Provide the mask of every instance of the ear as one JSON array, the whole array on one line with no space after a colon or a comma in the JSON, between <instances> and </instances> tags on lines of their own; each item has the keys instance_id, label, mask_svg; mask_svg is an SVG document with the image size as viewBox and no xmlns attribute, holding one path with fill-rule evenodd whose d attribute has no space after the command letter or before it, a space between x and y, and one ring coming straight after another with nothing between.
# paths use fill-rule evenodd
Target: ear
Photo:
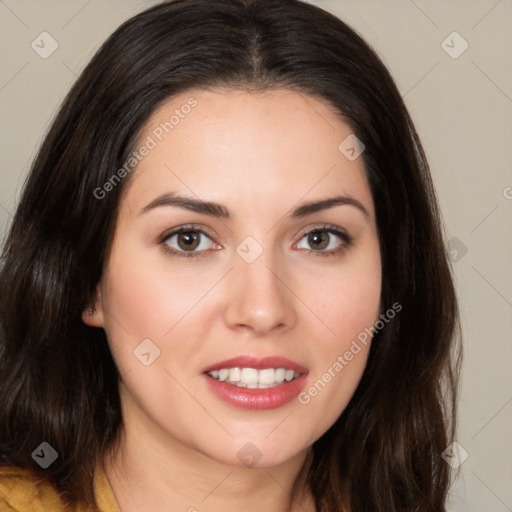
<instances>
[{"instance_id":1,"label":"ear","mask_svg":"<svg viewBox=\"0 0 512 512\"><path fill-rule=\"evenodd\" d=\"M104 320L103 303L100 284L98 284L96 288L94 303L89 305L82 313L82 319L85 324L94 327L104 327Z\"/></svg>"}]
</instances>

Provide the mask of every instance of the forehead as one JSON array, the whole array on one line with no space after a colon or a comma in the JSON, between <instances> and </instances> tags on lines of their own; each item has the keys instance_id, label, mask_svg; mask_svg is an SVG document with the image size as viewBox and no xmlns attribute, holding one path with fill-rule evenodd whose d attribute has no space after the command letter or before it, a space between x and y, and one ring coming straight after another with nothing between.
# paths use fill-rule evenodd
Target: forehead
<instances>
[{"instance_id":1,"label":"forehead","mask_svg":"<svg viewBox=\"0 0 512 512\"><path fill-rule=\"evenodd\" d=\"M327 103L311 96L284 89L257 92L234 90L190 90L178 95L159 106L140 132L137 149L146 148L130 179L125 198L130 208L137 209L160 193L174 192L226 203L232 200L241 204L284 206L276 202L276 197L293 204L306 196L316 197L337 192L357 196L373 215L372 203L362 158L350 161L338 146L352 134L351 127L340 118Z\"/></svg>"}]
</instances>

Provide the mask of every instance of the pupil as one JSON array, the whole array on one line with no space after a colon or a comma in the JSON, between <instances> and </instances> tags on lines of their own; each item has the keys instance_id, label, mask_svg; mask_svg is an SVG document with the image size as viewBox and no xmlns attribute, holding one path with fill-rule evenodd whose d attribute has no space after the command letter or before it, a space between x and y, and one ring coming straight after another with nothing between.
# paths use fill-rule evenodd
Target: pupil
<instances>
[{"instance_id":1,"label":"pupil","mask_svg":"<svg viewBox=\"0 0 512 512\"><path fill-rule=\"evenodd\" d=\"M311 233L310 237L310 241L311 245L316 245L317 248L321 248L322 249L326 247L328 243L328 237L327 237L325 232L318 231L316 232Z\"/></svg>"},{"instance_id":2,"label":"pupil","mask_svg":"<svg viewBox=\"0 0 512 512\"><path fill-rule=\"evenodd\" d=\"M180 233L178 240L180 247L182 242L186 246L184 247L188 249L192 248L196 248L198 244L197 243L199 238L196 232L189 231L188 232L184 232Z\"/></svg>"}]
</instances>

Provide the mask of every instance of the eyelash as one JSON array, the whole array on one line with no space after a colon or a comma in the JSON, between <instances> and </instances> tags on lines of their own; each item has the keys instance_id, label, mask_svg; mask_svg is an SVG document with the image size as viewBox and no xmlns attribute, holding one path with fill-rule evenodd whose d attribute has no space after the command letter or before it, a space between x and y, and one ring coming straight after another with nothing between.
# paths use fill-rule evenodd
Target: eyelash
<instances>
[{"instance_id":1,"label":"eyelash","mask_svg":"<svg viewBox=\"0 0 512 512\"><path fill-rule=\"evenodd\" d=\"M314 232L326 232L339 237L344 243L335 249L327 251L321 251L309 250L314 256L327 257L333 257L339 255L347 250L352 245L353 239L346 233L335 226L329 225L320 225L312 228L301 235L300 240L306 236ZM177 235L183 232L192 231L203 235L209 238L211 238L207 233L193 225L186 225L167 233L166 233L159 238L158 243L163 246L164 250L174 256L189 258L196 257L201 257L206 255L207 251L201 251L197 252L189 251L178 251L172 248L166 243L172 236ZM306 249L299 249L302 251Z\"/></svg>"}]
</instances>

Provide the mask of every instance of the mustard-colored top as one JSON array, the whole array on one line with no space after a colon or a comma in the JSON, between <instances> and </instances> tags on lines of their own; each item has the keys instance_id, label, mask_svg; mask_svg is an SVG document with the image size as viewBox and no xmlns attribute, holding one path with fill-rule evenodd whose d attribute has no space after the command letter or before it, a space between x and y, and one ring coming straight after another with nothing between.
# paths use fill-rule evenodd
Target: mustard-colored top
<instances>
[{"instance_id":1,"label":"mustard-colored top","mask_svg":"<svg viewBox=\"0 0 512 512\"><path fill-rule=\"evenodd\" d=\"M49 481L42 480L29 470L10 466L0 468L0 512L90 512L89 508L82 506L71 508L61 501L56 490ZM95 496L99 507L102 512L121 512L119 508L101 463L97 462L94 483Z\"/></svg>"}]
</instances>

